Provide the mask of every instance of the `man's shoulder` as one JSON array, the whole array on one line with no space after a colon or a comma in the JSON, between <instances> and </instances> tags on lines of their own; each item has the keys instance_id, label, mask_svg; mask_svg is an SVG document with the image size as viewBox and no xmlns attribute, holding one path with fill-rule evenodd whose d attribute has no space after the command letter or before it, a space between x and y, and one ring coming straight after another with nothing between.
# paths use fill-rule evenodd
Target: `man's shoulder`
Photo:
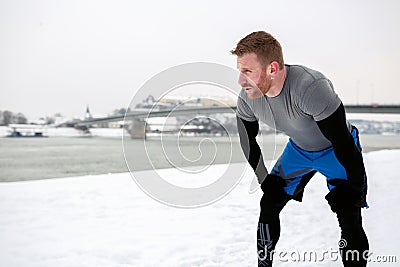
<instances>
[{"instance_id":1,"label":"man's shoulder","mask_svg":"<svg viewBox=\"0 0 400 267\"><path fill-rule=\"evenodd\" d=\"M317 85L319 81L328 80L325 75L318 71L302 65L288 65L288 78L287 85L289 88L290 93L291 91L292 96L296 96L303 100L304 96L314 84Z\"/></svg>"},{"instance_id":2,"label":"man's shoulder","mask_svg":"<svg viewBox=\"0 0 400 267\"><path fill-rule=\"evenodd\" d=\"M300 83L304 85L309 85L318 80L323 79L327 79L325 75L319 71L316 70L302 65L286 65L289 69L289 77L291 81L296 83Z\"/></svg>"}]
</instances>

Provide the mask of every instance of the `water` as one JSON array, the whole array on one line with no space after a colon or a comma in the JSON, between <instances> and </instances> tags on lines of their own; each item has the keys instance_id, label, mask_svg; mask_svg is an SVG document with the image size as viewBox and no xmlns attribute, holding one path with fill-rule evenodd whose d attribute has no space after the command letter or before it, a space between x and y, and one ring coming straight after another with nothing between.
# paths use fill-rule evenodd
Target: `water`
<instances>
[{"instance_id":1,"label":"water","mask_svg":"<svg viewBox=\"0 0 400 267\"><path fill-rule=\"evenodd\" d=\"M90 138L68 137L51 137L47 138L0 138L0 181L5 182L31 180L75 176L127 172L128 170L125 161L122 146L122 140L118 138L106 138L96 137ZM211 138L214 143L199 137L190 137L180 138L179 147L175 137L164 138L163 147L159 138L153 137L146 140L147 153L140 144L144 141L127 139L125 143L127 153L133 153L135 162L135 170L144 170L154 168L163 168L193 166L234 162L244 162L244 157L237 137L230 141L227 137L217 137ZM362 135L361 140L364 152L385 149L400 149L400 135ZM265 159L276 159L280 154L286 144L287 138L278 135L275 140L273 136L263 137L263 154ZM274 145L276 140L276 152Z\"/></svg>"},{"instance_id":2,"label":"water","mask_svg":"<svg viewBox=\"0 0 400 267\"><path fill-rule=\"evenodd\" d=\"M77 138L51 137L49 138L0 138L0 167L1 171L0 176L0 181L12 181L29 180L84 175L121 172L126 171L121 148L121 140L114 138Z\"/></svg>"}]
</instances>

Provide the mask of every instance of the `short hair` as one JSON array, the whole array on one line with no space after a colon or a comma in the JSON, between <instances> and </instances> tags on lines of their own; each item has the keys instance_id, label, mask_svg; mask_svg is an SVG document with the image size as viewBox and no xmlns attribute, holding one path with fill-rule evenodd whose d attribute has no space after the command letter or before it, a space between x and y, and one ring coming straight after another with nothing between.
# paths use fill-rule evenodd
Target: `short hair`
<instances>
[{"instance_id":1,"label":"short hair","mask_svg":"<svg viewBox=\"0 0 400 267\"><path fill-rule=\"evenodd\" d=\"M242 56L248 53L255 53L262 66L266 66L275 60L279 65L279 69L284 69L284 62L283 57L282 48L279 42L270 34L264 31L257 31L247 35L247 36L240 40L235 49L230 51L232 55Z\"/></svg>"}]
</instances>

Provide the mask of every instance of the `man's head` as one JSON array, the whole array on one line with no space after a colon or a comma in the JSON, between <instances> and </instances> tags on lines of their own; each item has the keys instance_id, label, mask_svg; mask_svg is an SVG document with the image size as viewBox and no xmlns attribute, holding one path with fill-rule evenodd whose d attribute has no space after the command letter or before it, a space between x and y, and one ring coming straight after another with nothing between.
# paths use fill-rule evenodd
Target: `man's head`
<instances>
[{"instance_id":1,"label":"man's head","mask_svg":"<svg viewBox=\"0 0 400 267\"><path fill-rule=\"evenodd\" d=\"M238 82L246 91L250 99L251 98L257 98L266 94L270 90L274 83L274 80L279 72L284 69L284 64L282 50L281 46L277 40L271 35L263 31L258 31L250 34L243 38L231 52L232 54L237 56L237 67L241 74ZM261 91L257 90L257 86Z\"/></svg>"}]
</instances>

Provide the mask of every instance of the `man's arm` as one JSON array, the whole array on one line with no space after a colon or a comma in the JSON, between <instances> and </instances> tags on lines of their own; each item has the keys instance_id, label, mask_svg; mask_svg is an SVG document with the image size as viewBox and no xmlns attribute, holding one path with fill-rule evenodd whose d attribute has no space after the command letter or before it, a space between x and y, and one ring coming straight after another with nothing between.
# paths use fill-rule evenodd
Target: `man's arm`
<instances>
[{"instance_id":1,"label":"man's arm","mask_svg":"<svg viewBox=\"0 0 400 267\"><path fill-rule=\"evenodd\" d=\"M265 167L262 155L261 150L256 140L256 136L258 135L259 125L258 121L247 121L237 117L237 125L240 139L240 143L244 154L247 160L253 169L257 177L260 184L261 184L267 176L268 172L266 167Z\"/></svg>"},{"instance_id":2,"label":"man's arm","mask_svg":"<svg viewBox=\"0 0 400 267\"><path fill-rule=\"evenodd\" d=\"M365 170L361 153L355 144L352 136L348 129L345 114L345 110L342 102L335 112L326 118L317 122L318 127L326 138L332 143L335 155L339 161L345 168L348 178L350 186L359 192L365 194L367 188Z\"/></svg>"}]
</instances>

